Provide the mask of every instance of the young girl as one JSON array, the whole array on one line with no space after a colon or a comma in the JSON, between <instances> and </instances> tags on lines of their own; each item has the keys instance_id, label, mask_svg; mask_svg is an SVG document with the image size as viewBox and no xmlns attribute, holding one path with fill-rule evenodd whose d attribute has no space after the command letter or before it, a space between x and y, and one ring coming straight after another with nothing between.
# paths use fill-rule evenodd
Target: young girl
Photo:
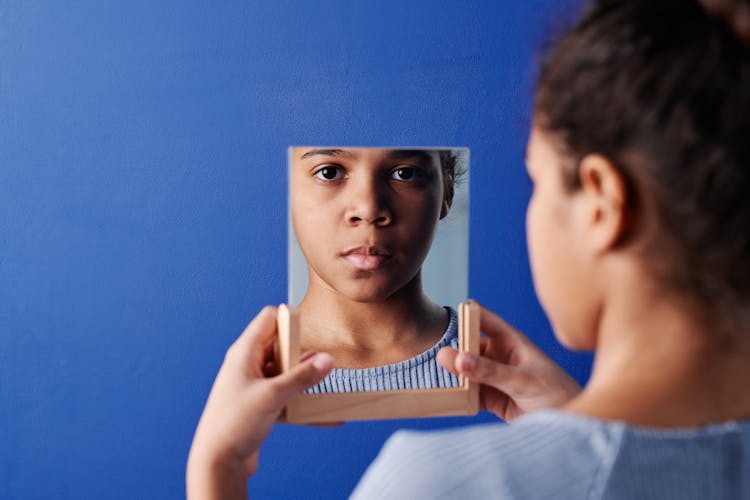
<instances>
[{"instance_id":1,"label":"young girl","mask_svg":"<svg viewBox=\"0 0 750 500\"><path fill-rule=\"evenodd\" d=\"M453 200L457 156L449 150L384 149L372 148L309 148L292 148L290 178L291 217L295 234L307 262L308 286L300 305L302 351L329 352L336 360L336 368L320 383L307 391L312 393L431 388L457 386L460 379L436 364L436 354L441 347L458 347L457 317L454 310L437 305L424 293L422 285L422 265L429 251L440 220L447 216Z\"/></svg>"},{"instance_id":2,"label":"young girl","mask_svg":"<svg viewBox=\"0 0 750 500\"><path fill-rule=\"evenodd\" d=\"M489 338L480 357L445 349L439 355L441 364L482 384L482 404L500 417L515 423L422 434L400 433L391 439L355 491L355 498L617 498L750 499L750 247L750 11L748 1L646 0L594 0L580 21L559 40L542 68L526 162L535 189L527 213L528 243L536 290L558 338L572 349L594 349L596 356L592 376L582 392L522 335L485 309L480 324ZM238 375L238 360L259 359L264 339L273 339L273 312L266 309L237 342L217 379L196 434L188 468L188 492L244 496L245 478L255 471L258 447L288 397L318 380L331 366L330 356L319 354L277 378L261 378L261 374ZM246 397L238 403L233 397L243 391Z\"/></svg>"}]
</instances>

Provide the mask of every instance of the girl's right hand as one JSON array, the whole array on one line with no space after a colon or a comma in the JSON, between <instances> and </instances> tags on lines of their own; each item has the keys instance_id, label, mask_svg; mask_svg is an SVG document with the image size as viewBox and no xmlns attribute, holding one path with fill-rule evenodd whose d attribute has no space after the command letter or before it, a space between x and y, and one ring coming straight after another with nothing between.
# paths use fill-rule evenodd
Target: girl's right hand
<instances>
[{"instance_id":1,"label":"girl's right hand","mask_svg":"<svg viewBox=\"0 0 750 500\"><path fill-rule=\"evenodd\" d=\"M474 382L480 383L480 407L495 414L504 420L511 421L525 413L541 409L562 406L581 391L579 384L525 336L494 313L480 306L480 331L487 335L481 339L480 356L447 348L440 349L437 360L447 370L457 375L462 375Z\"/></svg>"},{"instance_id":2,"label":"girl's right hand","mask_svg":"<svg viewBox=\"0 0 750 500\"><path fill-rule=\"evenodd\" d=\"M246 498L246 479L256 471L260 446L279 418L288 401L325 377L333 367L333 359L329 354L320 353L303 358L298 365L286 372L280 373L274 351L277 334L277 308L267 307L261 311L229 349L215 380L194 436L187 464L187 486L188 498L213 499Z\"/></svg>"}]
</instances>

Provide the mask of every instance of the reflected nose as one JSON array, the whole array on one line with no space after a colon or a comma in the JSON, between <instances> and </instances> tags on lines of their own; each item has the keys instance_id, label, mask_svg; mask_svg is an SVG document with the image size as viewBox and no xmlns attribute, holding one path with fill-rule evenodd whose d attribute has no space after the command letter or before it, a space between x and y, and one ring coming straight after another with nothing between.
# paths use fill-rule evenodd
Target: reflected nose
<instances>
[{"instance_id":1,"label":"reflected nose","mask_svg":"<svg viewBox=\"0 0 750 500\"><path fill-rule=\"evenodd\" d=\"M378 184L376 180L368 179L358 183L358 185L352 187L352 193L346 213L346 219L349 224L354 225L361 223L372 224L378 226L386 226L391 224L393 220L393 215L388 197L387 190Z\"/></svg>"}]
</instances>

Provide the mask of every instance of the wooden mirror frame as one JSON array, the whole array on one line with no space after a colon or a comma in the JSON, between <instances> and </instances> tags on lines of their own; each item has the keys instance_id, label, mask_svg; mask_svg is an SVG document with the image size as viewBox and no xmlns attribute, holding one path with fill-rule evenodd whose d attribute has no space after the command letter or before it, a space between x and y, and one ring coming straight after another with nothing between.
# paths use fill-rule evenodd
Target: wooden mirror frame
<instances>
[{"instance_id":1,"label":"wooden mirror frame","mask_svg":"<svg viewBox=\"0 0 750 500\"><path fill-rule=\"evenodd\" d=\"M429 389L313 394L302 394L291 399L286 408L286 421L292 423L317 423L383 419L413 418L417 417L475 415L479 408L478 384L461 377L459 387ZM283 304L279 308L277 321L280 359L282 371L286 372L299 363L300 351L299 331L300 315L296 309ZM472 300L459 305L458 312L459 347L461 351L479 354L479 305Z\"/></svg>"}]
</instances>

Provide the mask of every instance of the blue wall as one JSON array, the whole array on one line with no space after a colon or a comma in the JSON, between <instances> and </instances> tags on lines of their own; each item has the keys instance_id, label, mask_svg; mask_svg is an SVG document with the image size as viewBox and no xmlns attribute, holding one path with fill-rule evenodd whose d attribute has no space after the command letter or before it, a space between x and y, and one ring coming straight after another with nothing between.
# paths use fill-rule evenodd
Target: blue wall
<instances>
[{"instance_id":1,"label":"blue wall","mask_svg":"<svg viewBox=\"0 0 750 500\"><path fill-rule=\"evenodd\" d=\"M0 499L182 498L184 465L192 434L224 351L262 305L286 300L285 151L289 144L456 145L472 148L470 294L515 322L581 381L589 375L590 357L566 353L555 341L533 293L525 248L524 214L529 188L522 168L536 51L551 21L569 12L574 0L523 2L398 1L372 2L131 0L127 2L0 0ZM261 469L249 491L259 498L333 498L345 495L393 429L457 425L469 419L430 419L421 421L356 423L332 430L278 425L261 452Z\"/></svg>"}]
</instances>

